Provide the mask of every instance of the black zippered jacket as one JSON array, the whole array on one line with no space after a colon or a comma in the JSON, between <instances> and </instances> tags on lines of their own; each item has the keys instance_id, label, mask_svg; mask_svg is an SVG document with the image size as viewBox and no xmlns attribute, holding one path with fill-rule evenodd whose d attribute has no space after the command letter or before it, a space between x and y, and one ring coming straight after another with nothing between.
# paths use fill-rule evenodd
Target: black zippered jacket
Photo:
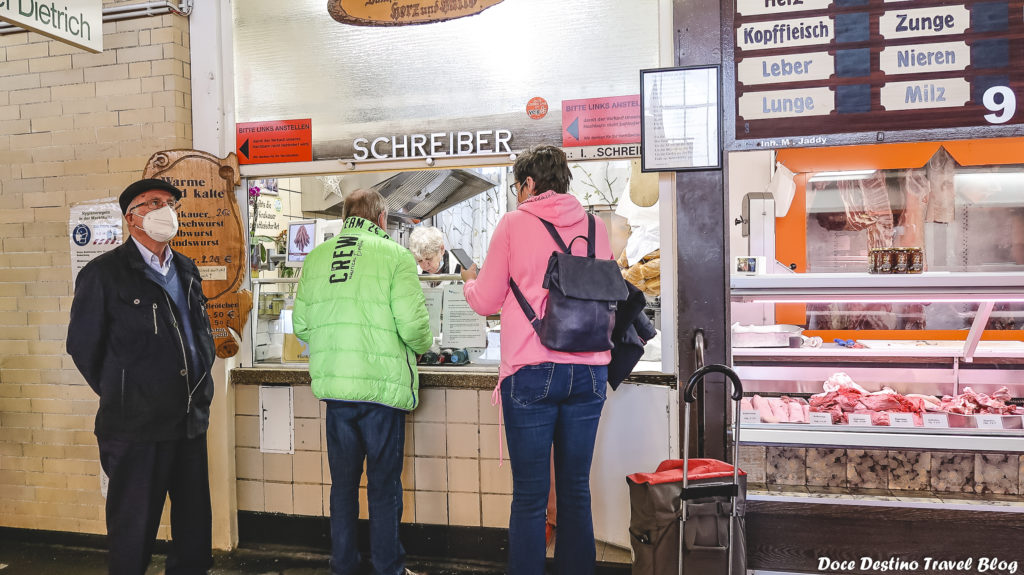
<instances>
[{"instance_id":1,"label":"black zippered jacket","mask_svg":"<svg viewBox=\"0 0 1024 575\"><path fill-rule=\"evenodd\" d=\"M210 371L216 355L198 268L191 259L175 250L173 260L190 308L180 311L165 290L146 275L147 265L134 241L130 240L86 264L77 277L66 346L84 379L101 398L95 424L96 436L143 441L158 441L199 436L207 430L214 388ZM189 365L186 336L181 330L180 313L189 313L200 365Z\"/></svg>"}]
</instances>

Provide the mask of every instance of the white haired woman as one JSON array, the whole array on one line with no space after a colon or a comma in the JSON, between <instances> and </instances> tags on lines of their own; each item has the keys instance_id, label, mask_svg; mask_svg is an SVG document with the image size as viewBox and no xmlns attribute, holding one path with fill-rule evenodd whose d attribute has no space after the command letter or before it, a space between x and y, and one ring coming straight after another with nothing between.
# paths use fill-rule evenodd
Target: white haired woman
<instances>
[{"instance_id":1,"label":"white haired woman","mask_svg":"<svg viewBox=\"0 0 1024 575\"><path fill-rule=\"evenodd\" d=\"M449 257L449 253L446 249L444 235L437 227L421 226L413 229L409 239L409 248L421 270L426 274L455 274L460 272L461 268L454 259Z\"/></svg>"}]
</instances>

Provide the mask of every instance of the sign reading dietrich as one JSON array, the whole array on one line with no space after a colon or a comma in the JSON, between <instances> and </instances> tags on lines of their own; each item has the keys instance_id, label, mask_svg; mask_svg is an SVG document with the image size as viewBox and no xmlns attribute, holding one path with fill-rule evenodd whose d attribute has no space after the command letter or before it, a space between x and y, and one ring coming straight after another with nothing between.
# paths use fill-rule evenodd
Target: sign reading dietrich
<instances>
[{"instance_id":1,"label":"sign reading dietrich","mask_svg":"<svg viewBox=\"0 0 1024 575\"><path fill-rule=\"evenodd\" d=\"M1024 123L1024 115L1016 104L1024 89L1024 70L1017 62L1024 30L1024 15L1018 3L981 1L915 2L888 0L737 0L734 21L736 140L769 138L771 146L803 145L806 136L858 132L967 127Z\"/></svg>"},{"instance_id":2,"label":"sign reading dietrich","mask_svg":"<svg viewBox=\"0 0 1024 575\"><path fill-rule=\"evenodd\" d=\"M341 23L364 26L394 26L440 22L477 14L504 0L405 0L328 0L328 10L332 18Z\"/></svg>"},{"instance_id":3,"label":"sign reading dietrich","mask_svg":"<svg viewBox=\"0 0 1024 575\"><path fill-rule=\"evenodd\" d=\"M98 54L103 51L103 35L102 0L64 0L58 3L39 0L0 0L0 20L50 37L61 42Z\"/></svg>"},{"instance_id":4,"label":"sign reading dietrich","mask_svg":"<svg viewBox=\"0 0 1024 575\"><path fill-rule=\"evenodd\" d=\"M179 232L170 243L173 248L194 260L203 278L203 290L209 301L207 306L218 357L224 358L234 356L240 348L238 335L242 332L252 306L252 295L248 290L239 290L245 277L246 255L246 236L234 191L240 180L237 156L233 154L224 159L197 150L170 150L156 153L148 160L143 177L163 179L181 189L183 194L179 211Z\"/></svg>"}]
</instances>

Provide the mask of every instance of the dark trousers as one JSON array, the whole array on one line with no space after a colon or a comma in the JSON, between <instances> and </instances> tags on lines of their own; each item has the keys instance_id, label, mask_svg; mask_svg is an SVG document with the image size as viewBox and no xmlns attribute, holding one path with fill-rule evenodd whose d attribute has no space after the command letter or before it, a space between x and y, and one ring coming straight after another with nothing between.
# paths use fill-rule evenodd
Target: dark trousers
<instances>
[{"instance_id":1,"label":"dark trousers","mask_svg":"<svg viewBox=\"0 0 1024 575\"><path fill-rule=\"evenodd\" d=\"M101 466L109 478L106 508L109 554L109 574L114 575L140 575L145 572L150 561L165 500L169 494L171 502L170 514L172 541L166 564L166 575L184 575L205 574L212 564L211 546L212 516L208 475L207 438L205 434L195 438L153 442L98 438Z\"/></svg>"},{"instance_id":2,"label":"dark trousers","mask_svg":"<svg viewBox=\"0 0 1024 575\"><path fill-rule=\"evenodd\" d=\"M361 560L357 545L357 530L359 486L364 460L366 464L368 509L369 513L371 563L376 575L399 575L405 572L405 552L399 537L399 526L403 512L403 502L401 476L403 464L406 412L378 404L337 401L328 401L326 423L327 448L332 480L330 521L332 544L331 568L334 575L353 575L358 572Z\"/></svg>"}]
</instances>

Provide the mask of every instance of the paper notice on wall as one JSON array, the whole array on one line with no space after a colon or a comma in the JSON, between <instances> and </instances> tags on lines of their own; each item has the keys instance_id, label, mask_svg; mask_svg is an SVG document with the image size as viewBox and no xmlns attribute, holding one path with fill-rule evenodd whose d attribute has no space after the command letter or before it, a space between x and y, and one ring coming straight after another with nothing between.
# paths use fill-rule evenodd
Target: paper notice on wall
<instances>
[{"instance_id":1,"label":"paper notice on wall","mask_svg":"<svg viewBox=\"0 0 1024 575\"><path fill-rule=\"evenodd\" d=\"M441 346L454 348L485 347L486 343L486 319L478 314L467 304L461 283L452 285L444 286L444 293L442 325L442 337Z\"/></svg>"},{"instance_id":2,"label":"paper notice on wall","mask_svg":"<svg viewBox=\"0 0 1024 575\"><path fill-rule=\"evenodd\" d=\"M431 331L434 337L440 337L441 333L441 316L444 293L444 289L439 287L434 288L424 288L423 291L429 316L429 323Z\"/></svg>"},{"instance_id":3,"label":"paper notice on wall","mask_svg":"<svg viewBox=\"0 0 1024 575\"><path fill-rule=\"evenodd\" d=\"M76 281L77 275L86 264L97 256L123 244L122 216L117 198L108 198L74 203L70 206L69 228L71 255L72 283Z\"/></svg>"}]
</instances>

